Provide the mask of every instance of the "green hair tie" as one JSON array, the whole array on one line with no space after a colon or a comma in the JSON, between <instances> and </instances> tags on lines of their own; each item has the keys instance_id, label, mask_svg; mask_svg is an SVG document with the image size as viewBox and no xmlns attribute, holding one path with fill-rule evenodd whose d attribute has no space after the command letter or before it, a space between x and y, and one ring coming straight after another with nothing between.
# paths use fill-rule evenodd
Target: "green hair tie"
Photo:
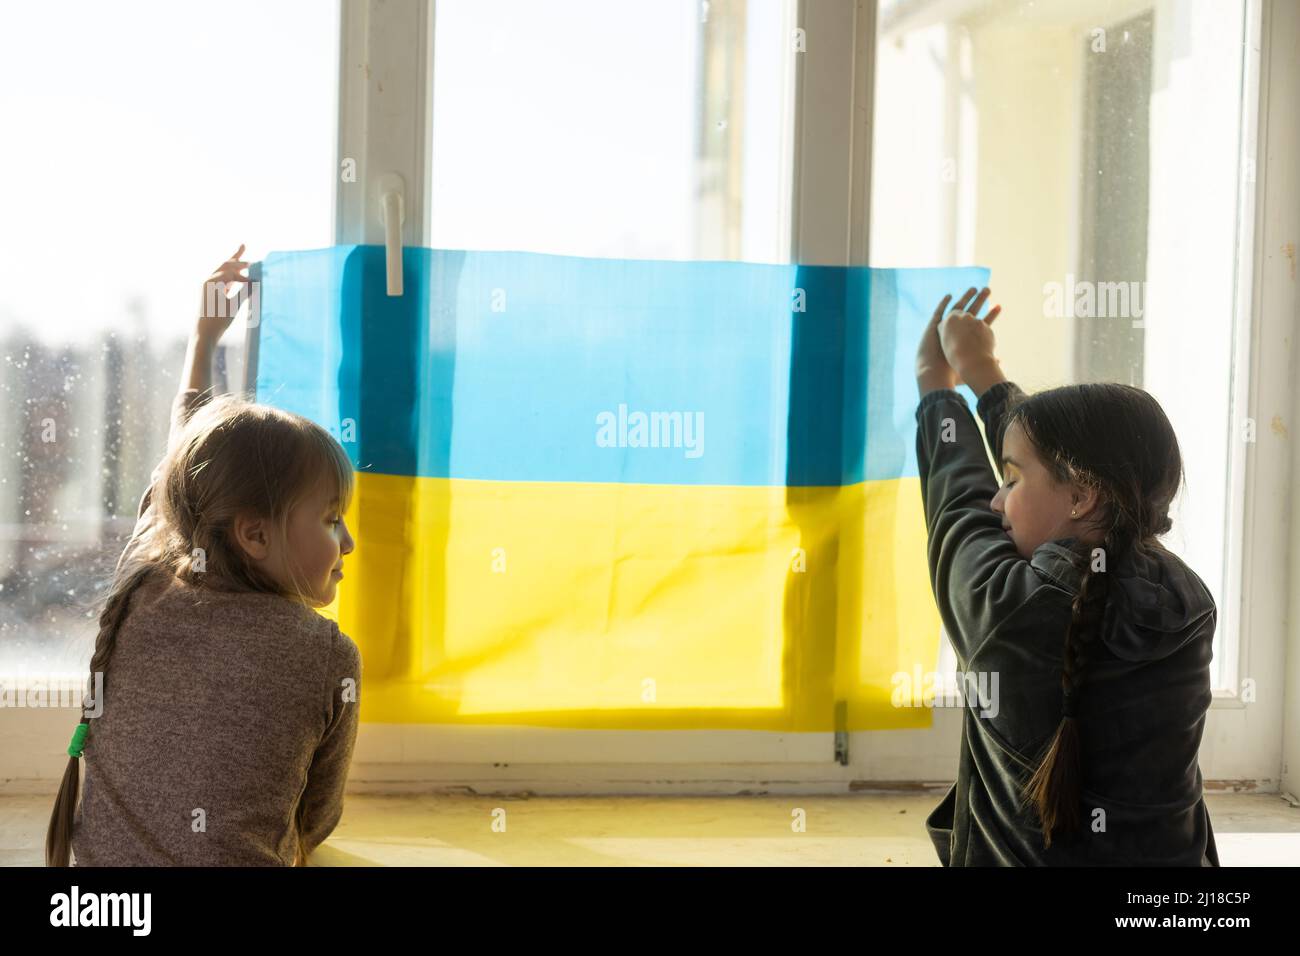
<instances>
[{"instance_id":1,"label":"green hair tie","mask_svg":"<svg viewBox=\"0 0 1300 956\"><path fill-rule=\"evenodd\" d=\"M83 754L83 748L84 740L89 728L89 722L79 723L72 736L67 752L71 757L80 758Z\"/></svg>"}]
</instances>

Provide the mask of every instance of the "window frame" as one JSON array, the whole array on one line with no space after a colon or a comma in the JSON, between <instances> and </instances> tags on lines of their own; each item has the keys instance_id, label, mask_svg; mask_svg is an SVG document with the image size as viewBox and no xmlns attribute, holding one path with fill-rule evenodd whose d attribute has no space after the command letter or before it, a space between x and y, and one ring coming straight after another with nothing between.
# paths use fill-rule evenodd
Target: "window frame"
<instances>
[{"instance_id":1,"label":"window frame","mask_svg":"<svg viewBox=\"0 0 1300 956\"><path fill-rule=\"evenodd\" d=\"M1300 637L1295 611L1300 605L1300 562L1293 561L1296 523L1289 501L1293 478L1291 446L1272 427L1290 411L1292 423L1300 409L1300 391L1291 373L1300 308L1291 259L1275 254L1300 231L1300 183L1295 172L1300 155L1300 128L1291 106L1300 90L1300 64L1286 54L1300 25L1300 9L1279 0L1247 0L1245 58L1243 66L1243 125L1240 145L1236 304L1230 422L1242 427L1248 417L1257 424L1255 442L1229 439L1230 506L1226 515L1228 550L1220 621L1234 649L1225 674L1238 689L1217 693L1209 718L1201 760L1215 772L1204 775L1230 782L1233 789L1296 790L1294 771L1288 776L1286 766L1300 766L1300 744L1294 734L1284 738L1283 727L1300 725L1300 666L1295 663ZM1243 699L1241 680L1253 680L1254 702ZM1289 343L1291 351L1266 344Z\"/></svg>"},{"instance_id":2,"label":"window frame","mask_svg":"<svg viewBox=\"0 0 1300 956\"><path fill-rule=\"evenodd\" d=\"M936 706L931 728L907 733L863 730L840 740L847 761L836 763L836 735L722 731L582 731L524 727L362 724L353 778L381 786L402 782L491 785L522 781L543 792L578 782L591 790L632 785L645 792L730 792L767 781L775 770L791 785L851 789L865 781L911 781L919 791L952 777L958 754L960 711ZM871 145L877 0L833 4L792 0L795 24L816 56L799 55L795 67L790 229L792 259L809 264L866 265L869 260ZM431 207L434 5L416 0L345 0L341 19L338 158L357 159L357 181L337 185L335 234L339 243L382 243L378 182L384 172L398 172L406 180L405 244L429 243ZM1263 498L1284 500L1290 468L1285 445L1231 443L1228 575L1220 624L1235 652L1227 673L1256 675L1260 705L1248 705L1234 692L1215 694L1201 756L1206 778L1239 781L1266 789L1280 777L1283 655L1288 592L1288 527L1252 505ZM1266 224L1266 210L1284 196L1300 209L1294 175L1276 175L1240 185L1232 422L1245 410L1296 405L1283 351L1258 346L1294 333L1293 311L1271 308L1282 270L1265 252L1278 227ZM1266 148L1268 130L1282 122L1283 89L1270 97L1270 83L1300 92L1296 66L1270 61L1271 44L1259 42L1290 22L1291 12L1276 10L1274 0L1247 0L1247 49L1243 78L1242 169ZM1289 714L1297 716L1293 675ZM517 768L509 765L521 753L529 763ZM720 755L726 755L726 774L716 772Z\"/></svg>"}]
</instances>

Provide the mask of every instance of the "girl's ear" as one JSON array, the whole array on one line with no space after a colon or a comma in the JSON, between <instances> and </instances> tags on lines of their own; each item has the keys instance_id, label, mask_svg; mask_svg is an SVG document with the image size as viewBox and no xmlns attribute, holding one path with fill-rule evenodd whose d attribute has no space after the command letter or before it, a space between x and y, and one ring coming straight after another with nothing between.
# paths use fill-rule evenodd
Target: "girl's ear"
<instances>
[{"instance_id":1,"label":"girl's ear","mask_svg":"<svg viewBox=\"0 0 1300 956\"><path fill-rule=\"evenodd\" d=\"M234 520L233 529L236 542L253 560L264 560L269 556L270 545L266 523L262 518L245 514L238 514Z\"/></svg>"},{"instance_id":2,"label":"girl's ear","mask_svg":"<svg viewBox=\"0 0 1300 956\"><path fill-rule=\"evenodd\" d=\"M1071 499L1072 517L1082 518L1091 516L1100 504L1100 497L1099 490L1093 486L1075 484L1072 490Z\"/></svg>"}]
</instances>

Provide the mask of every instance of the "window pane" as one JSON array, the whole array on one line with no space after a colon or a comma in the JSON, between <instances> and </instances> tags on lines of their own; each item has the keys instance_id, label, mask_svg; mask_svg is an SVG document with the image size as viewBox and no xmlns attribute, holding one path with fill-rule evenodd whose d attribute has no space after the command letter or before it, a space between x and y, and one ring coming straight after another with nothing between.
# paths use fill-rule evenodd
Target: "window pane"
<instances>
[{"instance_id":1,"label":"window pane","mask_svg":"<svg viewBox=\"0 0 1300 956\"><path fill-rule=\"evenodd\" d=\"M517 250L600 257L788 261L791 44L791 0L555 0L438 0L436 10L430 227L433 247Z\"/></svg>"},{"instance_id":2,"label":"window pane","mask_svg":"<svg viewBox=\"0 0 1300 956\"><path fill-rule=\"evenodd\" d=\"M204 279L244 241L250 262L271 249L331 245L337 90L337 6L312 0L102 4L87 2L11 5L0 33L0 110L7 133L0 187L0 428L0 673L84 673L97 630L95 602L131 530L139 500L165 448L167 416ZM244 321L238 319L226 337L217 385L239 387Z\"/></svg>"},{"instance_id":3,"label":"window pane","mask_svg":"<svg viewBox=\"0 0 1300 956\"><path fill-rule=\"evenodd\" d=\"M1174 529L1164 540L1202 576L1221 609L1214 661L1222 665L1223 600L1230 366L1233 340L1238 190L1242 164L1239 159L1245 10L1242 0L1156 0L1066 0L996 4L974 0L941 6L912 0L882 0L878 34L872 196L871 258L876 266L986 265L992 269L993 300L1005 307L995 326L1004 369L1026 390L1084 381L1116 381L1144 387L1159 400L1178 433L1188 483L1173 509Z\"/></svg>"}]
</instances>

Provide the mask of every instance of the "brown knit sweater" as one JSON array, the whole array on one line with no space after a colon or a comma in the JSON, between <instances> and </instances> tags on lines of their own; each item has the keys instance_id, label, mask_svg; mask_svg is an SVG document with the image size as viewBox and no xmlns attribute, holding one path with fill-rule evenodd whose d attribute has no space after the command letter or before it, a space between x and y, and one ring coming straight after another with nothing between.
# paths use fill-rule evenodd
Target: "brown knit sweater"
<instances>
[{"instance_id":1,"label":"brown knit sweater","mask_svg":"<svg viewBox=\"0 0 1300 956\"><path fill-rule=\"evenodd\" d=\"M84 785L71 840L76 865L292 865L298 846L294 815L301 813L304 852L309 853L330 835L342 815L345 785L358 725L361 660L356 645L334 622L291 600L267 594L225 592L193 587L162 571L147 579L131 597L105 676L103 714L90 720L84 747ZM201 401L193 389L180 392L173 408L171 438ZM136 534L152 519L149 491L141 501Z\"/></svg>"}]
</instances>

